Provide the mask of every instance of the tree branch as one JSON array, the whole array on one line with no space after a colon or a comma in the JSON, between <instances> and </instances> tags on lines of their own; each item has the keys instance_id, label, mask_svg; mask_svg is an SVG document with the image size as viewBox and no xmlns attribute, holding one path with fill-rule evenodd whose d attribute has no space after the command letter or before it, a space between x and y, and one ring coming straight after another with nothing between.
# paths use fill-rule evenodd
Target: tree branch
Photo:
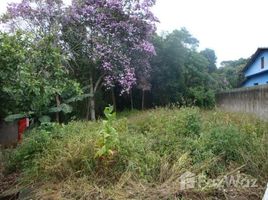
<instances>
[{"instance_id":1,"label":"tree branch","mask_svg":"<svg viewBox=\"0 0 268 200\"><path fill-rule=\"evenodd\" d=\"M100 76L97 81L94 88L94 94L96 92L102 80L105 75L106 74L104 74Z\"/></svg>"}]
</instances>

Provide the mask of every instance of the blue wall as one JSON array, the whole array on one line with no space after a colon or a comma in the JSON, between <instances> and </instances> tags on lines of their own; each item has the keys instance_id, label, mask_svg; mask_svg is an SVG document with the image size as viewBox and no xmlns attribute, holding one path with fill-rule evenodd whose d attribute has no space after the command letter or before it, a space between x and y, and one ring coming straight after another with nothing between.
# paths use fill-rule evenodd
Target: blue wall
<instances>
[{"instance_id":1,"label":"blue wall","mask_svg":"<svg viewBox=\"0 0 268 200\"><path fill-rule=\"evenodd\" d=\"M255 61L245 72L245 76L247 77L263 71L268 70L268 50L261 52ZM261 57L264 57L264 67L262 70L261 67Z\"/></svg>"},{"instance_id":2,"label":"blue wall","mask_svg":"<svg viewBox=\"0 0 268 200\"><path fill-rule=\"evenodd\" d=\"M258 85L262 85L267 84L268 80L268 72L263 72L263 73L253 76L249 77L248 80L245 81L243 85L243 87L247 87L256 86L253 84L258 83ZM268 63L268 58L267 61Z\"/></svg>"}]
</instances>

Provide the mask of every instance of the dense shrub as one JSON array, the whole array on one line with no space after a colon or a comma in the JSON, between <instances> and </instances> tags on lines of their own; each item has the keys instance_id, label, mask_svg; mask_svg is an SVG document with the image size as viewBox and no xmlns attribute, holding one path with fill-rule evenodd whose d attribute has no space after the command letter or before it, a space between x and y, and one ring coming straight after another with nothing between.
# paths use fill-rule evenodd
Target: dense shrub
<instances>
[{"instance_id":1,"label":"dense shrub","mask_svg":"<svg viewBox=\"0 0 268 200\"><path fill-rule=\"evenodd\" d=\"M198 147L201 152L206 152L210 151L214 156L220 156L227 162L232 161L241 162L242 160L240 153L242 149L242 151L243 151L252 149L253 147L252 139L248 137L245 133L240 133L238 129L234 127L216 127L211 130L211 131L207 133L203 133L198 143L200 147Z\"/></svg>"},{"instance_id":2,"label":"dense shrub","mask_svg":"<svg viewBox=\"0 0 268 200\"><path fill-rule=\"evenodd\" d=\"M185 120L183 121L184 125L185 131L184 131L186 135L195 136L196 136L200 135L201 127L201 117L198 108L184 108L180 111L182 111L184 115L181 117Z\"/></svg>"},{"instance_id":3,"label":"dense shrub","mask_svg":"<svg viewBox=\"0 0 268 200\"><path fill-rule=\"evenodd\" d=\"M21 144L13 151L8 160L8 169L10 170L14 170L25 169L29 168L34 164L34 160L39 158L48 148L53 148L52 146L53 140L57 139L57 140L63 137L62 132L62 126L59 125L55 123L45 123L47 124L42 124L40 127L29 133L26 133L24 139L23 143Z\"/></svg>"},{"instance_id":4,"label":"dense shrub","mask_svg":"<svg viewBox=\"0 0 268 200\"><path fill-rule=\"evenodd\" d=\"M204 88L206 87L200 86L196 86L198 87L193 87L189 89L189 97L193 99L195 105L200 107L207 108L211 108L215 106L215 92L212 90Z\"/></svg>"}]
</instances>

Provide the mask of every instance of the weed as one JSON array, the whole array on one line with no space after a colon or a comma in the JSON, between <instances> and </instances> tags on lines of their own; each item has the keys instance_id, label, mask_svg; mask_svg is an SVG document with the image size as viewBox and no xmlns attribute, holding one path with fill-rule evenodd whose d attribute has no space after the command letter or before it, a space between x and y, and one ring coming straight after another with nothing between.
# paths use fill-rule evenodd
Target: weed
<instances>
[{"instance_id":1,"label":"weed","mask_svg":"<svg viewBox=\"0 0 268 200\"><path fill-rule=\"evenodd\" d=\"M113 123L115 119L115 114L113 111L113 107L111 106L105 108L104 113L107 120L103 120L103 123L102 128L100 132L100 138L98 139L97 146L98 144L97 149L98 149L95 155L95 157L102 158L109 156L113 156L118 150L119 141L118 134L116 130L113 126Z\"/></svg>"},{"instance_id":2,"label":"weed","mask_svg":"<svg viewBox=\"0 0 268 200\"><path fill-rule=\"evenodd\" d=\"M198 190L183 192L179 190L179 177L187 171L213 178L224 175L242 166L240 171L248 177L253 177L258 179L259 188L254 188L254 193L261 198L263 188L268 178L268 146L267 123L243 114L225 113L217 110L205 111L193 107L171 108L159 108L142 112L124 113L116 120L111 106L105 110L106 120L95 122L72 122L64 126L53 124L47 124L33 130L29 133L24 141L19 147L8 154L7 163L11 172L19 169L24 172L22 178L24 186L28 179L35 188L33 192L36 198L53 193L57 199L78 199L83 198L102 199L170 199L177 197L183 199L188 197L208 199L216 195L220 198L228 197L229 193L221 193L216 189L209 190L202 188ZM244 193L239 189L237 194ZM51 191L46 188L56 188Z\"/></svg>"}]
</instances>

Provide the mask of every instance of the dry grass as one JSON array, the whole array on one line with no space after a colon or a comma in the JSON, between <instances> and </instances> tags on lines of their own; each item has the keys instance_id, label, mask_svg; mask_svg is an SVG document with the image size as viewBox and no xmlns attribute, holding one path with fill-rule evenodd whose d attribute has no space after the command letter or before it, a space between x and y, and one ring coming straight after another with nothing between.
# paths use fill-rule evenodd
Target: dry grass
<instances>
[{"instance_id":1,"label":"dry grass","mask_svg":"<svg viewBox=\"0 0 268 200\"><path fill-rule=\"evenodd\" d=\"M21 184L25 186L28 195L35 199L136 199L146 199L150 200L161 199L245 199L261 199L268 176L268 124L250 116L238 114L221 112L216 110L210 111L201 111L195 108L169 109L163 108L133 113L125 118L121 115L114 125L119 134L120 146L118 152L110 157L99 159L95 158L97 138L101 127L101 123L73 122L64 127L54 127L52 131L34 130L24 144L11 154L9 166L22 168ZM246 179L257 178L258 187L254 188L229 187L219 188L208 181L217 178L223 179L225 175L240 175ZM203 185L194 189L181 190L180 176L187 171L197 174L201 174L208 180ZM30 152L31 156L25 160L25 156ZM32 141L41 141L37 145ZM40 139L39 134L45 134Z\"/></svg>"}]
</instances>

